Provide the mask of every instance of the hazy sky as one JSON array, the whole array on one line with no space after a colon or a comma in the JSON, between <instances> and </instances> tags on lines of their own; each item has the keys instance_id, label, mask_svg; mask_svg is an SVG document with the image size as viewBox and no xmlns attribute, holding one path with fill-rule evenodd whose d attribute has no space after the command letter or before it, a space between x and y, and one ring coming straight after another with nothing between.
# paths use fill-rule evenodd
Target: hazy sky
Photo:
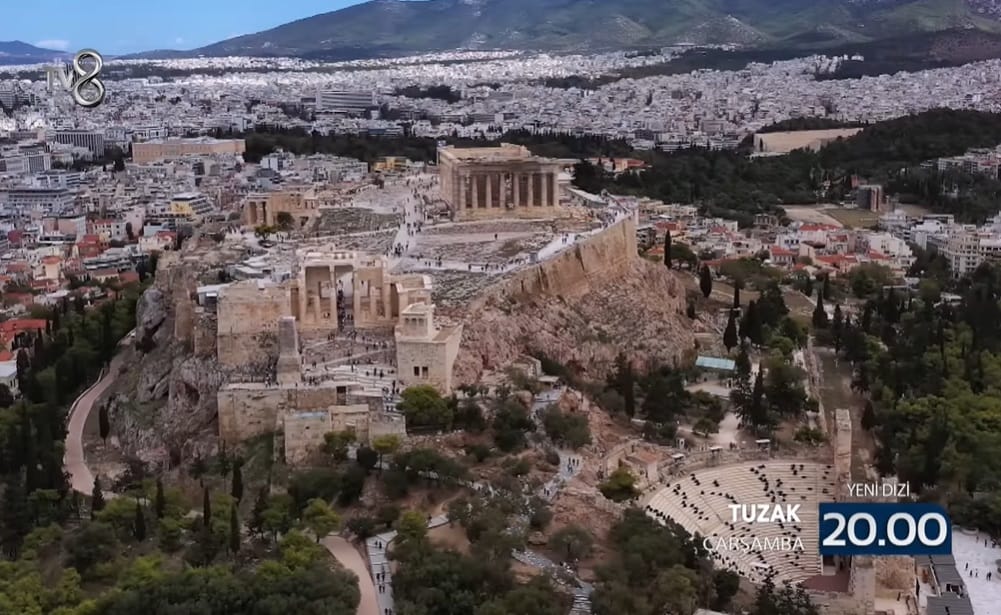
<instances>
[{"instance_id":1,"label":"hazy sky","mask_svg":"<svg viewBox=\"0 0 1001 615\"><path fill-rule=\"evenodd\" d=\"M109 55L160 49L190 49L235 36L257 32L288 22L355 4L362 0L49 0L0 0L0 41L18 40L46 48L74 51L89 47Z\"/></svg>"}]
</instances>

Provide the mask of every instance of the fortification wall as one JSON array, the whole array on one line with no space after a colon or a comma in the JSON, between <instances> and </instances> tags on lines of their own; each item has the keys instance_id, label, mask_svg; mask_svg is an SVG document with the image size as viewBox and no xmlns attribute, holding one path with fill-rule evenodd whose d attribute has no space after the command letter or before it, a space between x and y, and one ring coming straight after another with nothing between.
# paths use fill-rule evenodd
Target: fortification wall
<instances>
[{"instance_id":1,"label":"fortification wall","mask_svg":"<svg viewBox=\"0 0 1001 615\"><path fill-rule=\"evenodd\" d=\"M236 444L244 440L276 430L276 418L287 410L292 411L326 410L330 406L337 404L337 390L336 386L299 387L291 388L269 387L252 383L250 384L234 384L221 388L217 393L219 425L219 436L228 444Z\"/></svg>"},{"instance_id":2,"label":"fortification wall","mask_svg":"<svg viewBox=\"0 0 1001 615\"><path fill-rule=\"evenodd\" d=\"M265 362L262 357L277 358L277 332L279 318L292 314L288 289L280 286L266 286L260 289L255 281L233 284L224 289L219 298L218 313L218 359L220 364L226 367L238 367Z\"/></svg>"},{"instance_id":3,"label":"fortification wall","mask_svg":"<svg viewBox=\"0 0 1001 615\"><path fill-rule=\"evenodd\" d=\"M481 307L491 300L510 298L545 296L571 298L585 295L595 286L626 273L634 261L638 259L636 236L636 224L634 216L629 216L599 233L585 239L568 249L547 260L519 271L489 288L471 304L471 308Z\"/></svg>"}]
</instances>

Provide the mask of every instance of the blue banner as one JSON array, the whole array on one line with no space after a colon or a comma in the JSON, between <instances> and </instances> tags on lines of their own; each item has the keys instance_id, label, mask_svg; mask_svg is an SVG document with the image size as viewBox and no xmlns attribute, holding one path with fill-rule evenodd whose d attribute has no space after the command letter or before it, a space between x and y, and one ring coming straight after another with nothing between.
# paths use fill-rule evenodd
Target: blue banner
<instances>
[{"instance_id":1,"label":"blue banner","mask_svg":"<svg viewBox=\"0 0 1001 615\"><path fill-rule=\"evenodd\" d=\"M819 503L819 549L821 555L947 555L952 553L952 525L948 515L942 507L936 504L914 503Z\"/></svg>"}]
</instances>

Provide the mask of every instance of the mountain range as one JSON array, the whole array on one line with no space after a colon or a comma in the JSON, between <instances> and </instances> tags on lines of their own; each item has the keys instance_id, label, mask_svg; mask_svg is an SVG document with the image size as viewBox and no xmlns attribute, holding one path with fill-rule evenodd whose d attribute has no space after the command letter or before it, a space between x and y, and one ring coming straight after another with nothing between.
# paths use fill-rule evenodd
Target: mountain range
<instances>
[{"instance_id":1,"label":"mountain range","mask_svg":"<svg viewBox=\"0 0 1001 615\"><path fill-rule=\"evenodd\" d=\"M809 47L878 40L922 32L964 29L1001 33L995 0L374 0L289 23L261 32L233 38L187 52L165 51L148 52L129 57L164 58L207 56L289 56L320 60L337 60L413 54L460 49L510 49L552 51L574 51L649 48L684 43L703 44L735 44L754 47Z\"/></svg>"},{"instance_id":2,"label":"mountain range","mask_svg":"<svg viewBox=\"0 0 1001 615\"><path fill-rule=\"evenodd\" d=\"M0 65L22 65L52 62L56 60L65 60L71 56L67 52L42 48L19 41L0 41Z\"/></svg>"}]
</instances>

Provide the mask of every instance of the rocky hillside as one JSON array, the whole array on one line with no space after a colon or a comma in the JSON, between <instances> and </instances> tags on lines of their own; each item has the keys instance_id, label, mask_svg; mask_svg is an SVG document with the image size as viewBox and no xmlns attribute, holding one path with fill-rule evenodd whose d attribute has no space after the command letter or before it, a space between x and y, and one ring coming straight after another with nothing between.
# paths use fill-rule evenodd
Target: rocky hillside
<instances>
[{"instance_id":1,"label":"rocky hillside","mask_svg":"<svg viewBox=\"0 0 1001 615\"><path fill-rule=\"evenodd\" d=\"M639 368L654 362L670 363L694 351L695 342L690 322L685 315L685 289L677 274L666 270L663 265L636 258L618 275L590 282L587 291L574 296L558 295L494 295L467 315L454 375L459 384L475 382L484 369L497 369L525 353L540 352L593 380L600 380L613 370L616 356L624 351Z\"/></svg>"},{"instance_id":2,"label":"rocky hillside","mask_svg":"<svg viewBox=\"0 0 1001 615\"><path fill-rule=\"evenodd\" d=\"M462 345L454 368L457 383L474 383L484 370L501 368L524 354L541 351L590 379L602 379L612 369L618 353L625 352L639 367L652 362L672 362L695 349L691 325L684 313L686 291L680 278L660 265L635 257L635 227L629 219L539 265L522 270L485 289L462 309L443 310L445 317L461 318L464 324ZM107 395L114 438L126 456L152 464L177 465L182 459L211 455L216 445L218 387L241 376L221 368L215 357L215 321L207 315L192 315L190 296L196 286L213 280L221 263L239 261L238 251L228 254L221 247L208 243L180 254L167 252L158 266L155 285L146 291L137 304L136 348L130 349L121 373Z\"/></svg>"},{"instance_id":3,"label":"rocky hillside","mask_svg":"<svg viewBox=\"0 0 1001 615\"><path fill-rule=\"evenodd\" d=\"M155 284L144 292L137 305L136 348L129 349L123 370L107 394L113 434L125 456L153 464L177 464L180 460L210 455L216 445L217 389L234 376L221 369L214 357L206 353L195 355L191 339L204 324L196 325L190 314L178 314L178 305L190 305L190 293L198 284L213 281L221 264L238 260L241 254L222 251L206 238L201 239L206 244L198 248L196 239L188 240L193 249L183 254L168 252L161 257L157 269ZM184 333L175 337L175 328Z\"/></svg>"},{"instance_id":4,"label":"rocky hillside","mask_svg":"<svg viewBox=\"0 0 1001 615\"><path fill-rule=\"evenodd\" d=\"M991 12L994 0L421 0L374 0L290 23L262 32L233 38L189 52L191 56L295 56L326 60L410 54L459 49L595 50L662 46L685 42L704 44L728 43L791 47L806 34L813 42L818 28L838 36L829 43L866 40L959 28L999 31L997 15Z\"/></svg>"}]
</instances>

